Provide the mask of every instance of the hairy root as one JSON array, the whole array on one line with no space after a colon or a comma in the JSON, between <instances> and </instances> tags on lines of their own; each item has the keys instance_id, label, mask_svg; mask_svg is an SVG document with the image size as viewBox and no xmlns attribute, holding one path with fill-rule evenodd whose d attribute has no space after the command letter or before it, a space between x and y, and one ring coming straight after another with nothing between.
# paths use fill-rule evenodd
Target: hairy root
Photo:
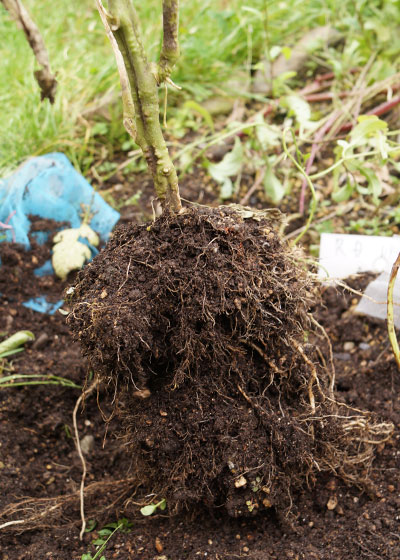
<instances>
[{"instance_id":1,"label":"hairy root","mask_svg":"<svg viewBox=\"0 0 400 560\"><path fill-rule=\"evenodd\" d=\"M118 413L123 417L137 476L145 481L151 491L167 500L170 511L178 511L200 502L211 507L225 507L230 515L254 515L257 511L274 507L283 512L291 508L294 492L311 481L318 471L332 471L348 482L365 484L376 444L389 439L392 426L378 423L367 414L342 407L335 402L333 391L335 380L331 348L328 342L328 356L309 340L327 340L326 333L307 312L319 293L297 254L282 241L274 221L267 216L247 217L225 206L215 209L193 209L177 216L165 215L149 226L130 226L120 229L103 252L79 274L72 298L70 325L98 377L112 388Z\"/></svg>"}]
</instances>

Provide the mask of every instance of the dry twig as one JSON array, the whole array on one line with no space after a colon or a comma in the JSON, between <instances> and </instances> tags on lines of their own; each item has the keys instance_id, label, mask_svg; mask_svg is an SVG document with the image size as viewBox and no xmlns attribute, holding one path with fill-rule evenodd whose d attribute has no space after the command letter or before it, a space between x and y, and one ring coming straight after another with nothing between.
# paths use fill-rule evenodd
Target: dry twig
<instances>
[{"instance_id":1,"label":"dry twig","mask_svg":"<svg viewBox=\"0 0 400 560\"><path fill-rule=\"evenodd\" d=\"M81 515L82 525L80 533L80 539L82 540L85 531L86 525L86 521L84 507L84 489L86 474L87 473L86 462L83 455L80 443L79 434L77 424L77 412L84 398L91 394L98 385L99 381L96 379L86 390L82 392L75 405L73 413L73 422L76 448L82 464L83 469L80 488L80 511Z\"/></svg>"},{"instance_id":2,"label":"dry twig","mask_svg":"<svg viewBox=\"0 0 400 560\"><path fill-rule=\"evenodd\" d=\"M51 71L50 67L49 58L42 36L36 24L32 19L30 15L20 0L0 0L11 15L22 29L38 63L40 68L33 73L41 90L41 100L47 99L54 104L57 83L55 76Z\"/></svg>"}]
</instances>

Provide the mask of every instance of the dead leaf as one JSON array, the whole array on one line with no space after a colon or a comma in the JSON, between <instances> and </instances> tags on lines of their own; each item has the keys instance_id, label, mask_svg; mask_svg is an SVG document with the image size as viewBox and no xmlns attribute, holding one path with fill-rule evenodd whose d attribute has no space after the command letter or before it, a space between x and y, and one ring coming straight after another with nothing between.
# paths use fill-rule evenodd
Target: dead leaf
<instances>
[{"instance_id":1,"label":"dead leaf","mask_svg":"<svg viewBox=\"0 0 400 560\"><path fill-rule=\"evenodd\" d=\"M158 553L161 553L163 550L163 546L159 537L156 537L155 540L155 547Z\"/></svg>"}]
</instances>

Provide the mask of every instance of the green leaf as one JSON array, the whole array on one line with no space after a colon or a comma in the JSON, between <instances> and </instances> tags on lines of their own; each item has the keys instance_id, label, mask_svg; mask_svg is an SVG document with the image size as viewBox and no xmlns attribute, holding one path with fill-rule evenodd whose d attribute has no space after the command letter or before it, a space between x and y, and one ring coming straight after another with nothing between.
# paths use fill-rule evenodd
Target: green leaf
<instances>
[{"instance_id":1,"label":"green leaf","mask_svg":"<svg viewBox=\"0 0 400 560\"><path fill-rule=\"evenodd\" d=\"M128 532L132 529L133 525L134 524L127 519L128 518L120 518L122 519L118 520L118 527L121 532Z\"/></svg>"},{"instance_id":2,"label":"green leaf","mask_svg":"<svg viewBox=\"0 0 400 560\"><path fill-rule=\"evenodd\" d=\"M367 194L371 195L375 204L379 204L379 197L382 192L382 186L377 176L370 168L360 167L359 172L366 178L368 183L368 187L367 192L363 192L362 187L358 187L358 191L362 194Z\"/></svg>"},{"instance_id":3,"label":"green leaf","mask_svg":"<svg viewBox=\"0 0 400 560\"><path fill-rule=\"evenodd\" d=\"M263 71L265 67L265 63L262 61L260 61L252 65L252 69L255 71L257 70L261 70Z\"/></svg>"},{"instance_id":4,"label":"green leaf","mask_svg":"<svg viewBox=\"0 0 400 560\"><path fill-rule=\"evenodd\" d=\"M387 122L383 121L374 115L362 115L358 117L358 124L355 126L350 135L350 139L352 144L359 145L365 144L371 137L376 137L378 133L383 131L386 132L388 128Z\"/></svg>"},{"instance_id":5,"label":"green leaf","mask_svg":"<svg viewBox=\"0 0 400 560\"><path fill-rule=\"evenodd\" d=\"M350 143L344 140L338 140L337 143L337 148L338 146L337 153L338 157L340 157L344 158L347 156L347 152L352 153L351 147Z\"/></svg>"},{"instance_id":6,"label":"green leaf","mask_svg":"<svg viewBox=\"0 0 400 560\"><path fill-rule=\"evenodd\" d=\"M94 545L97 546L101 546L105 544L106 540L101 538L99 538L92 541L93 546Z\"/></svg>"},{"instance_id":7,"label":"green leaf","mask_svg":"<svg viewBox=\"0 0 400 560\"><path fill-rule=\"evenodd\" d=\"M247 6L243 6L241 9L242 11L251 13L258 17L259 21L263 21L265 16L264 15L261 11L252 7Z\"/></svg>"},{"instance_id":8,"label":"green leaf","mask_svg":"<svg viewBox=\"0 0 400 560\"><path fill-rule=\"evenodd\" d=\"M113 530L117 528L119 524L117 523L119 522L112 522L107 524L102 528L105 529L111 529Z\"/></svg>"},{"instance_id":9,"label":"green leaf","mask_svg":"<svg viewBox=\"0 0 400 560\"><path fill-rule=\"evenodd\" d=\"M108 528L106 527L98 531L99 536L101 536L101 537L110 535L115 527L111 528Z\"/></svg>"},{"instance_id":10,"label":"green leaf","mask_svg":"<svg viewBox=\"0 0 400 560\"><path fill-rule=\"evenodd\" d=\"M387 42L391 40L391 28L380 21L376 17L375 19L371 18L366 21L365 20L364 29L374 31L380 44Z\"/></svg>"},{"instance_id":11,"label":"green leaf","mask_svg":"<svg viewBox=\"0 0 400 560\"><path fill-rule=\"evenodd\" d=\"M379 179L373 170L365 166L362 162L352 161L347 163L347 167L349 171L353 173L356 172L360 173L367 181L368 186L364 187L360 185L356 185L357 190L360 194L365 195L372 195L374 204L379 204L379 197L382 192L382 187L381 183Z\"/></svg>"},{"instance_id":12,"label":"green leaf","mask_svg":"<svg viewBox=\"0 0 400 560\"><path fill-rule=\"evenodd\" d=\"M196 101L188 100L184 105L185 108L191 109L191 110L200 114L211 130L213 133L214 131L214 124L211 115L207 109L201 105L195 102Z\"/></svg>"},{"instance_id":13,"label":"green leaf","mask_svg":"<svg viewBox=\"0 0 400 560\"><path fill-rule=\"evenodd\" d=\"M0 353L0 358L5 358L11 355L16 355L14 354L19 353L25 350L22 348L17 348L19 349L11 350L6 352Z\"/></svg>"},{"instance_id":14,"label":"green leaf","mask_svg":"<svg viewBox=\"0 0 400 560\"><path fill-rule=\"evenodd\" d=\"M259 126L256 126L255 131L256 137L261 146L264 151L272 147L280 145L280 141L281 133L278 128L271 125L266 124L263 116L259 113L256 117L255 122L259 123Z\"/></svg>"},{"instance_id":15,"label":"green leaf","mask_svg":"<svg viewBox=\"0 0 400 560\"><path fill-rule=\"evenodd\" d=\"M282 73L273 79L272 87L274 96L278 97L287 90L286 82L290 81L289 80L297 75L297 72L293 71L288 71Z\"/></svg>"},{"instance_id":16,"label":"green leaf","mask_svg":"<svg viewBox=\"0 0 400 560\"><path fill-rule=\"evenodd\" d=\"M325 220L324 222L317 224L314 225L315 230L319 233L333 233L335 232L335 228L334 224L332 220Z\"/></svg>"},{"instance_id":17,"label":"green leaf","mask_svg":"<svg viewBox=\"0 0 400 560\"><path fill-rule=\"evenodd\" d=\"M0 357L4 357L20 351L23 350L18 348L23 345L27 342L35 340L35 335L31 331L25 330L21 330L0 343Z\"/></svg>"},{"instance_id":18,"label":"green leaf","mask_svg":"<svg viewBox=\"0 0 400 560\"><path fill-rule=\"evenodd\" d=\"M92 132L92 136L96 136L98 135L103 136L107 135L109 130L109 126L107 123L103 122L99 122L95 124L94 125L91 132Z\"/></svg>"},{"instance_id":19,"label":"green leaf","mask_svg":"<svg viewBox=\"0 0 400 560\"><path fill-rule=\"evenodd\" d=\"M92 555L89 553L85 554L82 554L81 559L82 560L93 560Z\"/></svg>"},{"instance_id":20,"label":"green leaf","mask_svg":"<svg viewBox=\"0 0 400 560\"><path fill-rule=\"evenodd\" d=\"M350 181L347 181L346 185L345 185L335 192L332 193L332 198L334 202L339 203L348 200L351 196L354 191L355 187L355 185L350 183Z\"/></svg>"},{"instance_id":21,"label":"green leaf","mask_svg":"<svg viewBox=\"0 0 400 560\"><path fill-rule=\"evenodd\" d=\"M156 510L157 508L156 504L151 504L141 508L140 511L143 516L149 516L153 514Z\"/></svg>"},{"instance_id":22,"label":"green leaf","mask_svg":"<svg viewBox=\"0 0 400 560\"><path fill-rule=\"evenodd\" d=\"M220 197L222 200L229 199L233 194L233 184L230 178L227 177L222 184L220 190Z\"/></svg>"},{"instance_id":23,"label":"green leaf","mask_svg":"<svg viewBox=\"0 0 400 560\"><path fill-rule=\"evenodd\" d=\"M286 60L289 60L291 57L292 53L292 49L289 47L284 47L286 46L282 47L281 51Z\"/></svg>"},{"instance_id":24,"label":"green leaf","mask_svg":"<svg viewBox=\"0 0 400 560\"><path fill-rule=\"evenodd\" d=\"M231 152L227 153L219 163L215 164L209 164L208 170L212 178L218 182L221 186L220 196L223 199L229 198L233 192L233 186L230 178L239 174L242 168L244 157L243 147L238 136L235 139L235 144Z\"/></svg>"},{"instance_id":25,"label":"green leaf","mask_svg":"<svg viewBox=\"0 0 400 560\"><path fill-rule=\"evenodd\" d=\"M167 503L165 499L163 499L156 505L158 506L160 510L164 511L166 509Z\"/></svg>"},{"instance_id":26,"label":"green leaf","mask_svg":"<svg viewBox=\"0 0 400 560\"><path fill-rule=\"evenodd\" d=\"M74 388L82 389L82 387L74 383L68 379L50 375L30 374L12 374L12 375L0 377L0 388L33 385L59 385ZM32 381L30 380L35 379Z\"/></svg>"},{"instance_id":27,"label":"green leaf","mask_svg":"<svg viewBox=\"0 0 400 560\"><path fill-rule=\"evenodd\" d=\"M93 520L88 520L85 530L85 532L92 532L95 528L97 524L96 520L92 519ZM67 437L72 437L70 433L69 427L66 424L64 427L67 433ZM67 431L67 429L69 431L69 435Z\"/></svg>"},{"instance_id":28,"label":"green leaf","mask_svg":"<svg viewBox=\"0 0 400 560\"><path fill-rule=\"evenodd\" d=\"M144 507L140 509L140 512L145 516L149 516L153 514L157 509L158 507L161 511L165 510L167 504L165 499L162 499L162 500L155 504L151 504Z\"/></svg>"},{"instance_id":29,"label":"green leaf","mask_svg":"<svg viewBox=\"0 0 400 560\"><path fill-rule=\"evenodd\" d=\"M294 94L285 96L283 102L289 110L295 117L300 126L304 128L310 128L311 116L311 111L310 106L306 100L299 96Z\"/></svg>"},{"instance_id":30,"label":"green leaf","mask_svg":"<svg viewBox=\"0 0 400 560\"><path fill-rule=\"evenodd\" d=\"M279 55L281 53L282 49L280 46L276 45L275 45L271 47L269 54L270 59L272 60L276 59Z\"/></svg>"},{"instance_id":31,"label":"green leaf","mask_svg":"<svg viewBox=\"0 0 400 560\"><path fill-rule=\"evenodd\" d=\"M285 190L282 183L276 176L272 170L272 169L269 165L266 170L265 175L263 180L263 184L265 193L269 199L273 204L277 204L281 201L285 194Z\"/></svg>"}]
</instances>

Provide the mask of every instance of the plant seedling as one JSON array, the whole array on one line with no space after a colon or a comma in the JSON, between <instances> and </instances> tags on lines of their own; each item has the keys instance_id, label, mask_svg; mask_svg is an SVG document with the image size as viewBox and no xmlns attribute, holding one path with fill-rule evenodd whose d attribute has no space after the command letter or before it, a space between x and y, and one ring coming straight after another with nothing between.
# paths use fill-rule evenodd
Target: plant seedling
<instances>
[{"instance_id":1,"label":"plant seedling","mask_svg":"<svg viewBox=\"0 0 400 560\"><path fill-rule=\"evenodd\" d=\"M132 523L125 518L121 519L116 522L107 524L103 528L98 531L98 537L91 543L94 545L99 547L94 556L90 553L86 553L81 555L81 560L106 560L105 555L100 556L105 549L108 543L113 536L117 531L126 532L131 531ZM95 522L92 521L91 525L89 527L85 532L89 532L93 530L95 526Z\"/></svg>"},{"instance_id":2,"label":"plant seedling","mask_svg":"<svg viewBox=\"0 0 400 560\"><path fill-rule=\"evenodd\" d=\"M72 388L82 388L68 379L56 376L35 374L13 374L5 376L1 376L4 369L7 369L0 363L0 388L33 385L60 385ZM4 340L0 344L0 360L5 359L7 357L23 351L25 349L22 346L27 342L35 341L35 336L31 331L25 330L21 330Z\"/></svg>"},{"instance_id":3,"label":"plant seedling","mask_svg":"<svg viewBox=\"0 0 400 560\"><path fill-rule=\"evenodd\" d=\"M140 511L143 516L149 516L153 514L158 508L162 511L166 509L166 501L167 500L163 499L162 500L155 504L153 503L149 505L143 507Z\"/></svg>"},{"instance_id":4,"label":"plant seedling","mask_svg":"<svg viewBox=\"0 0 400 560\"><path fill-rule=\"evenodd\" d=\"M31 331L25 330L21 330L4 340L0 344L0 359L5 358L9 356L23 351L23 348L20 348L27 342L35 340L35 335Z\"/></svg>"}]
</instances>

